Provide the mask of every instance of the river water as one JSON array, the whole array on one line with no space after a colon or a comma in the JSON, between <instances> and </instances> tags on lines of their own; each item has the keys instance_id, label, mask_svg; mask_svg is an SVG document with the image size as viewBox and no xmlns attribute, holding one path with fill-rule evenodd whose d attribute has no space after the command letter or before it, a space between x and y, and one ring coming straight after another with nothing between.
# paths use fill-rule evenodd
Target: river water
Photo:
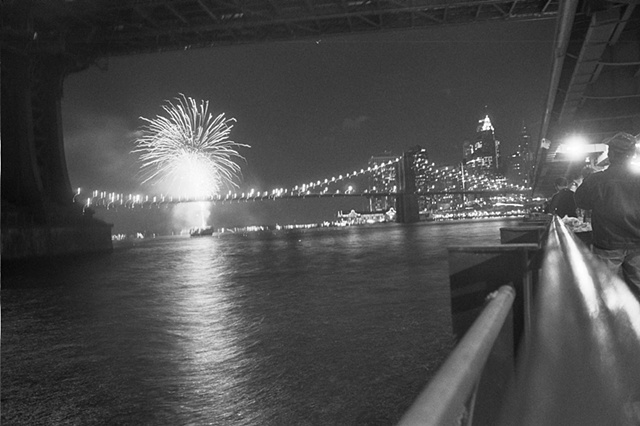
<instances>
[{"instance_id":1,"label":"river water","mask_svg":"<svg viewBox=\"0 0 640 426\"><path fill-rule=\"evenodd\" d=\"M336 228L194 238L182 237L160 238L109 255L2 272L2 425L390 425L396 423L450 351L452 345L446 246L499 242L499 229L506 221L471 222Z\"/></svg>"}]
</instances>

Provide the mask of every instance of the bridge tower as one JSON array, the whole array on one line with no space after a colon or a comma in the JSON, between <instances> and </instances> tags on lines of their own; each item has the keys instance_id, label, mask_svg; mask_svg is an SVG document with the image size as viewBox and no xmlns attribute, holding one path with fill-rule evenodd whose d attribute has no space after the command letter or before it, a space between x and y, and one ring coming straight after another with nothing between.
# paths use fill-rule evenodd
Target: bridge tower
<instances>
[{"instance_id":1,"label":"bridge tower","mask_svg":"<svg viewBox=\"0 0 640 426\"><path fill-rule=\"evenodd\" d=\"M397 164L397 181L398 185L396 199L396 212L397 222L402 223L413 223L419 221L419 209L417 195L415 194L416 190L415 175L413 168L413 154L410 152L404 152L400 160Z\"/></svg>"},{"instance_id":2,"label":"bridge tower","mask_svg":"<svg viewBox=\"0 0 640 426\"><path fill-rule=\"evenodd\" d=\"M43 45L37 42L37 33L32 31L29 41L29 8L25 8L4 18L3 24L10 25L17 35L13 43L3 44L1 53L2 77L1 105L2 163L2 254L3 260L85 252L111 250L111 239L109 226L84 214L82 206L75 204L67 170L62 132L61 105L63 82L66 75L81 68L76 64L77 58L66 54L62 45Z\"/></svg>"}]
</instances>

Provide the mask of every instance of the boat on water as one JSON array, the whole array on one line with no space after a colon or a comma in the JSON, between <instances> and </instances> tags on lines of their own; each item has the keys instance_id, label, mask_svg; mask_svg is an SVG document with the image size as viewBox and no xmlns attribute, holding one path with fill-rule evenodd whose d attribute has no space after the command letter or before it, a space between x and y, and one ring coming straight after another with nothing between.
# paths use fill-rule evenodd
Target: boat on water
<instances>
[{"instance_id":1,"label":"boat on water","mask_svg":"<svg viewBox=\"0 0 640 426\"><path fill-rule=\"evenodd\" d=\"M210 227L206 227L204 228L196 228L192 230L191 229L190 236L193 237L208 236L212 236L214 233L214 228Z\"/></svg>"}]
</instances>

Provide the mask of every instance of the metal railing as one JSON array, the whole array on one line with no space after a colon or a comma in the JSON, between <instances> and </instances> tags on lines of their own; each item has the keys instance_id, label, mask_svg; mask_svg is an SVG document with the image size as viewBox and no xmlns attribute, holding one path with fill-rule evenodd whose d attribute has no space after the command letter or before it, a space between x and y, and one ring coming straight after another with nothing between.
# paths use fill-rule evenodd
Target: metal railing
<instances>
[{"instance_id":1,"label":"metal railing","mask_svg":"<svg viewBox=\"0 0 640 426\"><path fill-rule=\"evenodd\" d=\"M497 411L491 424L510 425L640 425L640 304L623 281L612 274L558 218L554 216L545 239L539 278L535 284L531 324L524 335L518 353L517 366L503 364L503 369L516 371L512 382L497 405L489 408ZM496 343L496 339L512 308L514 297L514 288L503 286L486 306L432 380L400 421L399 426L422 425L437 425L486 424L480 419L473 419L476 401L486 389L479 387L480 379L486 371L486 362Z\"/></svg>"},{"instance_id":2,"label":"metal railing","mask_svg":"<svg viewBox=\"0 0 640 426\"><path fill-rule=\"evenodd\" d=\"M438 425L457 424L465 418L469 419L473 417L473 401L468 404L470 398L473 400L476 387L488 356L511 308L515 297L515 290L509 286L502 286L499 290L490 295L490 301L478 318L467 332L428 386L420 395L409 411L404 415L399 424L403 426L418 425Z\"/></svg>"},{"instance_id":3,"label":"metal railing","mask_svg":"<svg viewBox=\"0 0 640 426\"><path fill-rule=\"evenodd\" d=\"M567 228L558 217L554 217L549 230L534 306L532 331L525 340L522 355L518 361L517 381L506 404L502 424L537 425L640 425L640 305L626 284L618 277L613 275Z\"/></svg>"}]
</instances>

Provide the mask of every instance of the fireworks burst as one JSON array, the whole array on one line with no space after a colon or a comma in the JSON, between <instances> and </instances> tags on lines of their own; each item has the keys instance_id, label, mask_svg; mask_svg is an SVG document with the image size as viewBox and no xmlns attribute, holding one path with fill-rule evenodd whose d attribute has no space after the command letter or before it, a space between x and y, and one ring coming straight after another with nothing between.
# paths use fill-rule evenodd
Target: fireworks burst
<instances>
[{"instance_id":1,"label":"fireworks burst","mask_svg":"<svg viewBox=\"0 0 640 426\"><path fill-rule=\"evenodd\" d=\"M162 107L168 116L158 116L154 119L140 118L146 123L140 130L141 135L135 141L136 148L131 152L138 153L144 179L143 183L168 184L169 192L178 192L181 196L202 197L218 194L226 186L238 187L235 181L240 175L241 170L236 160L245 160L235 148L250 146L228 140L235 118L226 119L224 113L214 117L209 111L209 101L202 101L198 104L194 99L188 98L181 94L174 103L167 101Z\"/></svg>"}]
</instances>

